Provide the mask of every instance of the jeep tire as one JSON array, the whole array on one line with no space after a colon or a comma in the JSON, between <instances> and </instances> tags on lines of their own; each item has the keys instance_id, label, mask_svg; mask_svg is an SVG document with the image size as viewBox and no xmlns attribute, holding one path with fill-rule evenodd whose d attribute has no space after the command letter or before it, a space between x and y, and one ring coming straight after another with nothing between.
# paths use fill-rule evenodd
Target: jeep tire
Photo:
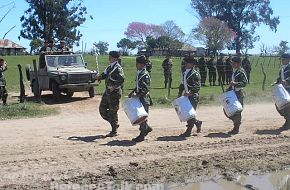
<instances>
[{"instance_id":1,"label":"jeep tire","mask_svg":"<svg viewBox=\"0 0 290 190\"><path fill-rule=\"evenodd\" d=\"M89 91L89 97L92 98L95 96L95 92L94 87L90 87L88 93Z\"/></svg>"},{"instance_id":2,"label":"jeep tire","mask_svg":"<svg viewBox=\"0 0 290 190\"><path fill-rule=\"evenodd\" d=\"M54 101L59 101L60 99L61 92L60 91L59 86L56 82L52 82L52 89L53 97Z\"/></svg>"}]
</instances>

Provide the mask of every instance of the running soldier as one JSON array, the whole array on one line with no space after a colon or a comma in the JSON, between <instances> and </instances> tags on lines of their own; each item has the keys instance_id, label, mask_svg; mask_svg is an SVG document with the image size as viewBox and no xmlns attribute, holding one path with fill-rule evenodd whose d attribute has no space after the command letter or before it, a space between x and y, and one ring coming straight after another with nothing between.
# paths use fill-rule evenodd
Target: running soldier
<instances>
[{"instance_id":1,"label":"running soldier","mask_svg":"<svg viewBox=\"0 0 290 190\"><path fill-rule=\"evenodd\" d=\"M129 94L129 97L135 97L139 98L140 101L145 109L146 112L149 113L150 98L149 94L150 86L150 75L148 71L146 69L147 60L144 55L142 55L136 58L137 77L136 75L136 86L134 90ZM139 127L140 133L138 137L132 139L132 141L139 142L140 142L144 141L145 137L152 131L152 128L147 124L147 120L144 121L144 122L140 124L140 129Z\"/></svg>"},{"instance_id":2,"label":"running soldier","mask_svg":"<svg viewBox=\"0 0 290 190\"><path fill-rule=\"evenodd\" d=\"M122 93L122 87L125 79L123 70L119 63L118 64L118 60L120 56L118 52L116 51L113 51L109 52L109 65L101 75L97 77L97 81L104 80L105 80L106 88L106 89L102 97L99 108L99 111L102 118L110 123L112 129L110 133L105 136L107 137L112 137L117 136L117 130L119 126L118 121L118 115L117 113L119 109L119 104Z\"/></svg>"},{"instance_id":3,"label":"running soldier","mask_svg":"<svg viewBox=\"0 0 290 190\"><path fill-rule=\"evenodd\" d=\"M178 96L182 96L180 95L186 96L189 98L190 102L196 111L199 99L199 91L201 86L200 81L200 77L199 73L195 70L194 65L197 65L197 61L194 58L190 57L185 57L184 60L186 64L186 69L184 73L183 72L183 76L182 85L181 83L179 89L183 90L182 91ZM197 128L197 133L201 133L201 129L202 121L197 120L196 118L193 118L187 121L187 128L185 132L180 135L182 137L188 137L190 136L193 128L195 124Z\"/></svg>"},{"instance_id":4,"label":"running soldier","mask_svg":"<svg viewBox=\"0 0 290 190\"><path fill-rule=\"evenodd\" d=\"M6 81L4 75L4 73L7 69L7 64L4 59L0 58L0 98L2 99L3 103L3 105L7 105L7 101L8 93L6 87Z\"/></svg>"},{"instance_id":5,"label":"running soldier","mask_svg":"<svg viewBox=\"0 0 290 190\"><path fill-rule=\"evenodd\" d=\"M164 84L165 88L167 88L167 83L168 85L168 87L171 88L172 80L172 68L173 62L170 55L167 55L165 60L163 61L162 65L164 72L164 79L165 77Z\"/></svg>"}]
</instances>

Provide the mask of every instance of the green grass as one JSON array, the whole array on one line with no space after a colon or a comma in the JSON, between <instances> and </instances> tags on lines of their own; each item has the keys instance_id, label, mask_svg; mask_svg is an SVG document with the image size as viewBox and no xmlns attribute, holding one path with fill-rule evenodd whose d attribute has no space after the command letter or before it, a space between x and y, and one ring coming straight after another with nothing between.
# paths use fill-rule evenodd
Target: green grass
<instances>
[{"instance_id":1,"label":"green grass","mask_svg":"<svg viewBox=\"0 0 290 190\"><path fill-rule=\"evenodd\" d=\"M59 113L59 111L55 108L49 108L44 106L40 104L34 103L29 103L31 102L23 104L17 103L11 103L6 106L0 106L0 120L9 119L27 118L36 117L40 117L50 115L54 115Z\"/></svg>"},{"instance_id":2,"label":"green grass","mask_svg":"<svg viewBox=\"0 0 290 190\"><path fill-rule=\"evenodd\" d=\"M260 101L271 101L271 85L277 78L280 66L280 60L277 58L267 58L251 57L250 60L252 63L251 84L245 88L247 97L245 101L249 103ZM164 88L164 83L163 70L161 66L164 57L151 57L151 61L153 62L152 77L151 89L150 93L156 106L166 106L171 105L171 101L177 97L178 88L181 78L180 68L181 60L180 58L174 58L173 71L173 89L171 89L171 94L168 98L168 90ZM9 91L18 92L19 90L19 77L17 68L17 64L22 64L24 77L25 79L25 65L32 64L33 59L39 60L37 56L6 56L5 59L7 60L9 68L6 75ZM124 96L128 95L135 84L135 76L136 72L135 63L135 57L122 57L126 79L124 87ZM210 86L201 88L200 94L201 104L219 104L219 97L222 91L220 86L208 87ZM108 56L98 56L100 73L108 66ZM89 68L95 70L96 68L95 57L87 54L84 58L87 63ZM262 91L262 87L263 75L261 71L261 65L263 63L267 76L265 87L265 91ZM99 94L103 93L104 89L104 81L96 88L96 92ZM25 81L26 85L29 85L29 82Z\"/></svg>"}]
</instances>

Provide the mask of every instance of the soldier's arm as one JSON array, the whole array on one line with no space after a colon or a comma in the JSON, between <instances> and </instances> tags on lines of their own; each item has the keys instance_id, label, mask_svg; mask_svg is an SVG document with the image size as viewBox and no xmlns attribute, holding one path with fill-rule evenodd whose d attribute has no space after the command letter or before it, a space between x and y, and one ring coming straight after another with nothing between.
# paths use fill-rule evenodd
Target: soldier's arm
<instances>
[{"instance_id":1,"label":"soldier's arm","mask_svg":"<svg viewBox=\"0 0 290 190\"><path fill-rule=\"evenodd\" d=\"M150 77L148 75L144 75L146 76L142 77L138 84L139 88L137 94L138 97L140 97L144 96L149 92L150 88Z\"/></svg>"},{"instance_id":2,"label":"soldier's arm","mask_svg":"<svg viewBox=\"0 0 290 190\"><path fill-rule=\"evenodd\" d=\"M8 68L6 62L3 62L5 63L1 66L0 67L0 71L3 72L7 70Z\"/></svg>"},{"instance_id":3,"label":"soldier's arm","mask_svg":"<svg viewBox=\"0 0 290 190\"><path fill-rule=\"evenodd\" d=\"M201 78L199 74L197 72L193 75L192 79L191 83L192 82L191 88L189 90L191 94L193 94L198 93L201 87L201 83L200 82Z\"/></svg>"},{"instance_id":4,"label":"soldier's arm","mask_svg":"<svg viewBox=\"0 0 290 190\"><path fill-rule=\"evenodd\" d=\"M246 76L245 72L241 72L239 76L238 81L235 81L236 83L234 86L238 88L240 88L245 87L248 81Z\"/></svg>"}]
</instances>

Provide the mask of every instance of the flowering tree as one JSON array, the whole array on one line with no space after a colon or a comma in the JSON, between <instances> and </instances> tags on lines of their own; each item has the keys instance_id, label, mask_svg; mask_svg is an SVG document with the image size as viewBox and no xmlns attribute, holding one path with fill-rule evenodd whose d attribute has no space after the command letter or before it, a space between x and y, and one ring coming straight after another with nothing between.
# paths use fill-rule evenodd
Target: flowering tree
<instances>
[{"instance_id":1,"label":"flowering tree","mask_svg":"<svg viewBox=\"0 0 290 190\"><path fill-rule=\"evenodd\" d=\"M140 22L133 22L131 23L130 23L126 30L124 34L128 37L127 38L133 41L138 41L142 44L140 45L146 45L146 38L149 37L157 38L157 37L161 36L161 27L157 25L152 24L148 24Z\"/></svg>"},{"instance_id":2,"label":"flowering tree","mask_svg":"<svg viewBox=\"0 0 290 190\"><path fill-rule=\"evenodd\" d=\"M193 37L208 48L215 53L220 50L223 50L226 46L228 44L234 40L236 36L235 32L230 29L226 23L216 18L212 17L206 17L201 21L197 27L193 29Z\"/></svg>"}]
</instances>

